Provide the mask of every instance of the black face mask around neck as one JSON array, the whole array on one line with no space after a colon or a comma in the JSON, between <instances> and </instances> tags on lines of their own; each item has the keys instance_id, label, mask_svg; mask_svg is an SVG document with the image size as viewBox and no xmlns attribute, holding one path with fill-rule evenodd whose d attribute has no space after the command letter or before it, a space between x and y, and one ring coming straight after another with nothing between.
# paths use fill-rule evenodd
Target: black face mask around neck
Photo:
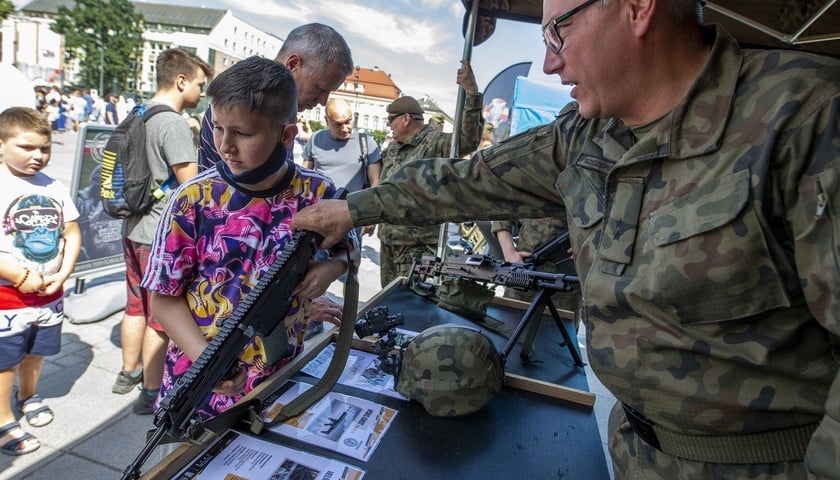
<instances>
[{"instance_id":1,"label":"black face mask around neck","mask_svg":"<svg viewBox=\"0 0 840 480\"><path fill-rule=\"evenodd\" d=\"M288 157L288 150L279 142L266 161L258 167L235 175L231 172L227 164L222 160L217 163L217 166L226 177L237 183L252 185L258 183L282 168Z\"/></svg>"}]
</instances>

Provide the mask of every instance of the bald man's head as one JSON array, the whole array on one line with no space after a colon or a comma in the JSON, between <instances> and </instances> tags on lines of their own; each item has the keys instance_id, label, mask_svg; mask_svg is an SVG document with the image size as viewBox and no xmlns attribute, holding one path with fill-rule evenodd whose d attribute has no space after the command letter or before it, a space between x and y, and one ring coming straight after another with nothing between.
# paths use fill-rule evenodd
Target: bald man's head
<instances>
[{"instance_id":1,"label":"bald man's head","mask_svg":"<svg viewBox=\"0 0 840 480\"><path fill-rule=\"evenodd\" d=\"M332 98L327 101L326 108L326 122L332 137L337 140L346 140L351 136L353 129L353 113L349 105L345 100L338 98Z\"/></svg>"}]
</instances>

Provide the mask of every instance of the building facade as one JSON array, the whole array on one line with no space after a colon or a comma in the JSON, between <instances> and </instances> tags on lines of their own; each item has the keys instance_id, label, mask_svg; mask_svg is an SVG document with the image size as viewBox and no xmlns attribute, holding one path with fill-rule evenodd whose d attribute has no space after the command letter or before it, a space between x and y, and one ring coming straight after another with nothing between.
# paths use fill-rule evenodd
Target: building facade
<instances>
[{"instance_id":1,"label":"building facade","mask_svg":"<svg viewBox=\"0 0 840 480\"><path fill-rule=\"evenodd\" d=\"M128 80L128 90L145 98L152 96L156 86L156 60L159 53L169 48L179 47L192 52L209 63L218 75L239 60L254 55L274 59L284 40L261 30L238 17L229 10L140 2L132 2L136 11L143 15L143 49L135 77ZM12 63L37 85L77 86L79 82L79 63L65 61L63 37L49 29L58 14L58 6L64 6L72 9L75 4L74 0L33 0L2 22L2 61ZM357 67L333 95L347 100L356 115L356 127L364 131L388 131L386 106L404 94L388 73L376 67L371 68ZM444 131L452 131L452 118L441 110L433 100L426 96L418 99L426 111L426 120L433 117L444 120ZM319 106L303 114L309 119L324 123L324 106Z\"/></svg>"},{"instance_id":2,"label":"building facade","mask_svg":"<svg viewBox=\"0 0 840 480\"><path fill-rule=\"evenodd\" d=\"M255 55L273 59L283 42L281 38L265 32L237 17L229 10L214 9L139 2L133 2L134 8L144 16L143 49L135 78L128 80L129 89L147 97L155 92L156 76L155 65L158 53L169 48L179 47L192 52L209 63L217 72L221 72L240 59ZM3 44L2 50L3 60L14 64L31 79L42 78L50 84L71 85L78 83L78 65L64 61L64 48L62 36L51 31L49 26L57 16L59 6L73 8L73 0L33 0L3 22L2 32Z\"/></svg>"}]
</instances>

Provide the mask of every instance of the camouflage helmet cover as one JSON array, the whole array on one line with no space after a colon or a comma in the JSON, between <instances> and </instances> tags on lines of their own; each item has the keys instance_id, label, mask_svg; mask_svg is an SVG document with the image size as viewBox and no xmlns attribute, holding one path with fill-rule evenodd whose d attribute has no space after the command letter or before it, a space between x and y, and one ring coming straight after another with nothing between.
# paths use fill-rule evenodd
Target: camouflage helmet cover
<instances>
[{"instance_id":1,"label":"camouflage helmet cover","mask_svg":"<svg viewBox=\"0 0 840 480\"><path fill-rule=\"evenodd\" d=\"M444 324L426 329L409 342L404 351L395 387L398 392L422 404L430 415L442 417L465 415L479 410L500 392L504 382L504 369L500 355L491 341L479 331L462 325Z\"/></svg>"}]
</instances>

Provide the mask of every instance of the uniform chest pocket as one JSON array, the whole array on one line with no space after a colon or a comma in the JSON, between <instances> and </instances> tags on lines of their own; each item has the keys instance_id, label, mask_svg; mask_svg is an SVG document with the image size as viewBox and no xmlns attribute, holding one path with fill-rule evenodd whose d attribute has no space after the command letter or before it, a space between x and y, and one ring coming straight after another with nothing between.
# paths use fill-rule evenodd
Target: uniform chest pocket
<instances>
[{"instance_id":1,"label":"uniform chest pocket","mask_svg":"<svg viewBox=\"0 0 840 480\"><path fill-rule=\"evenodd\" d=\"M704 185L660 207L650 215L649 244L644 255L650 263L654 278L649 279L650 293L660 305L669 306L681 324L708 323L747 317L773 308L789 306L790 300L782 278L774 262L758 215L750 201L750 172L745 170Z\"/></svg>"},{"instance_id":2,"label":"uniform chest pocket","mask_svg":"<svg viewBox=\"0 0 840 480\"><path fill-rule=\"evenodd\" d=\"M593 227L603 218L604 206L604 175L571 165L560 174L555 182L555 187L562 197L569 219L575 226L585 229Z\"/></svg>"}]
</instances>

